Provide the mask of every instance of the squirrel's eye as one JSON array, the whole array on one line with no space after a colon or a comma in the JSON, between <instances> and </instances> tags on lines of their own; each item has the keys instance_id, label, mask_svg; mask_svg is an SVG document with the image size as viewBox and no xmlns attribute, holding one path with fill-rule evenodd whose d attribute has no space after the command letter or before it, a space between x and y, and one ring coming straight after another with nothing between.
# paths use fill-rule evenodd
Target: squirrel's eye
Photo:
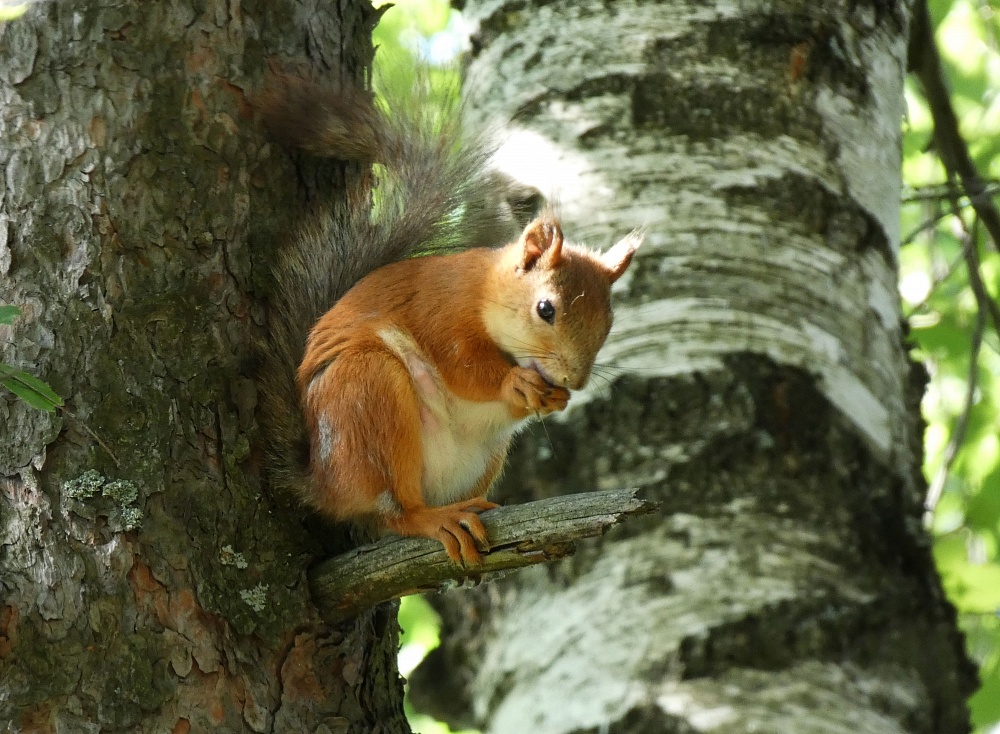
<instances>
[{"instance_id":1,"label":"squirrel's eye","mask_svg":"<svg viewBox=\"0 0 1000 734\"><path fill-rule=\"evenodd\" d=\"M539 316L545 321L550 324L554 322L556 310L552 303L547 299L543 299L537 303L536 310Z\"/></svg>"}]
</instances>

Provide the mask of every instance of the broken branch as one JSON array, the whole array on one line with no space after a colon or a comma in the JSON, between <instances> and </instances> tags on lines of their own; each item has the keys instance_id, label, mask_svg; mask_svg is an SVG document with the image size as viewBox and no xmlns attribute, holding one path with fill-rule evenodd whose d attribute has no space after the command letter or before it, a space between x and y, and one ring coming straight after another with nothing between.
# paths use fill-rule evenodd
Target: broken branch
<instances>
[{"instance_id":1,"label":"broken branch","mask_svg":"<svg viewBox=\"0 0 1000 734\"><path fill-rule=\"evenodd\" d=\"M637 498L638 490L626 489L568 495L488 511L481 516L492 544L480 567L469 569L454 564L438 542L426 539L390 537L322 562L309 573L313 598L322 615L331 622L347 619L376 604L410 594L453 586L468 578L479 580L516 568L557 560L573 553L577 540L600 535L627 518L655 512L656 504Z\"/></svg>"}]
</instances>

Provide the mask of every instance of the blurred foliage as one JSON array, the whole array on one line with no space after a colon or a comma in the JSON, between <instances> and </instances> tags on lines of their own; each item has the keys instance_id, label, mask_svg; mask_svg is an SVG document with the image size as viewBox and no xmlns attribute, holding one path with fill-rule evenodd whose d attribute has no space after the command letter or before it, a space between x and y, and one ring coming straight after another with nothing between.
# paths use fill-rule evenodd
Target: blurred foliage
<instances>
[{"instance_id":1,"label":"blurred foliage","mask_svg":"<svg viewBox=\"0 0 1000 734\"><path fill-rule=\"evenodd\" d=\"M409 596L402 599L398 618L401 629L400 648L398 659L399 673L407 679L412 671L428 653L439 644L439 621L434 611L422 596ZM404 709L412 730L424 734L446 734L451 730L430 717L416 712L411 706L407 689L407 694L404 700Z\"/></svg>"},{"instance_id":2,"label":"blurred foliage","mask_svg":"<svg viewBox=\"0 0 1000 734\"><path fill-rule=\"evenodd\" d=\"M914 355L926 364L931 380L922 405L927 422L925 472L929 482L928 505L933 511L930 521L935 538L935 556L948 595L958 609L971 656L980 665L982 686L970 701L974 726L979 733L1000 731L1000 457L1000 336L989 318L981 317L962 252L963 242L977 250L984 287L995 302L1000 294L1000 254L978 222L967 198L959 198L961 218L955 216L945 172L931 145L933 129L929 108L917 85L911 82L907 87L908 119L905 124L903 175L907 189L902 210L901 293L915 346ZM980 0L930 0L930 9L955 111L972 157L982 177L990 183L991 199L996 205L1000 172L1000 2Z\"/></svg>"},{"instance_id":3,"label":"blurred foliage","mask_svg":"<svg viewBox=\"0 0 1000 734\"><path fill-rule=\"evenodd\" d=\"M400 673L405 679L428 653L439 644L440 621L436 613L422 596L409 596L402 599L399 615L399 621L402 632L398 664ZM412 730L416 734L453 734L453 729L429 716L417 712L410 706L408 691L404 703L404 709ZM478 734L472 730L466 730L455 734Z\"/></svg>"},{"instance_id":4,"label":"blurred foliage","mask_svg":"<svg viewBox=\"0 0 1000 734\"><path fill-rule=\"evenodd\" d=\"M373 43L379 48L397 58L405 54L418 57L438 64L452 61L460 50L456 32L450 32L450 24L455 22L448 2L440 0L374 0L373 5L378 8L391 4L390 9L384 13L373 33Z\"/></svg>"},{"instance_id":5,"label":"blurred foliage","mask_svg":"<svg viewBox=\"0 0 1000 734\"><path fill-rule=\"evenodd\" d=\"M373 40L376 46L375 75L381 83L393 88L415 82L415 59L424 62L420 74L429 74L436 90L440 89L442 94L455 94L458 90L458 69L454 62L462 49L458 40L461 35L456 29L459 13L451 11L448 0L376 0L373 4L377 7L392 3L393 7L387 10L373 33ZM428 652L439 644L440 620L425 598L418 596L409 596L402 599L399 616L402 632L398 662L401 675L407 677ZM413 711L408 694L403 704L412 730L417 734L450 734L453 730L433 718Z\"/></svg>"},{"instance_id":6,"label":"blurred foliage","mask_svg":"<svg viewBox=\"0 0 1000 734\"><path fill-rule=\"evenodd\" d=\"M980 317L962 256L963 238L977 248L986 289L995 301L1000 295L1000 254L977 222L967 199L961 199L961 222L952 213L945 172L931 145L933 127L927 104L916 84L907 82L908 117L904 125L903 175L906 188L901 217L903 239L900 286L905 316L909 319L915 357L925 363L931 378L922 407L927 421L925 470L930 486L928 519L935 537L935 555L948 595L958 608L971 655L981 667L982 687L969 701L977 734L1000 734L1000 430L1000 336L987 318L983 323L979 350L972 354ZM990 182L993 202L1000 191L1000 0L929 0L932 19L962 132L981 175ZM453 38L458 16L443 0L402 0L384 16L375 33L383 75L407 75L413 64L392 61L414 55L434 65L451 61L460 50ZM437 617L425 601L411 596L403 601L400 619L405 632L399 661L405 676L437 642ZM450 730L429 718L412 715L414 731L441 734ZM441 73L455 75L454 67L446 67Z\"/></svg>"}]
</instances>

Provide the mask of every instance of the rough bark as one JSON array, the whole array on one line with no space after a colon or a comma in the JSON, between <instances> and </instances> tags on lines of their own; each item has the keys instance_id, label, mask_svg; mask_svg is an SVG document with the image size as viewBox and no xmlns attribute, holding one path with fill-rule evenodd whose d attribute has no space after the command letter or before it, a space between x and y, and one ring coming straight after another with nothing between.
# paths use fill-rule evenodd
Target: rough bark
<instances>
[{"instance_id":1,"label":"rough bark","mask_svg":"<svg viewBox=\"0 0 1000 734\"><path fill-rule=\"evenodd\" d=\"M922 525L920 369L909 362L896 292L901 114L908 8L907 2L738 3L481 0L464 6L474 25L470 107L483 116L512 122L510 172L561 199L567 234L601 247L636 225L647 226L646 244L618 292L617 324L603 357L610 385L600 384L561 420L521 441L512 458L502 501L550 496L578 486L638 486L663 505L660 517L613 532L590 550L551 568L523 572L495 587L443 600L444 643L413 676L416 705L458 724L480 726L492 734L531 732L959 732L969 730L964 699L976 683L951 607L943 597Z\"/></svg>"},{"instance_id":2,"label":"rough bark","mask_svg":"<svg viewBox=\"0 0 1000 734\"><path fill-rule=\"evenodd\" d=\"M270 496L258 476L254 382L244 366L252 336L266 325L267 272L277 243L306 209L308 197L337 195L337 168L299 161L267 142L247 103L271 57L296 59L318 70L358 76L370 56L371 8L364 1L66 0L40 3L15 22L0 25L0 242L0 299L21 306L25 316L3 336L2 360L41 376L66 399L69 413L47 415L3 394L0 402L0 730L16 732L405 731L396 663L395 609L384 606L341 628L322 624L309 598L305 571L318 549L285 499Z\"/></svg>"}]
</instances>

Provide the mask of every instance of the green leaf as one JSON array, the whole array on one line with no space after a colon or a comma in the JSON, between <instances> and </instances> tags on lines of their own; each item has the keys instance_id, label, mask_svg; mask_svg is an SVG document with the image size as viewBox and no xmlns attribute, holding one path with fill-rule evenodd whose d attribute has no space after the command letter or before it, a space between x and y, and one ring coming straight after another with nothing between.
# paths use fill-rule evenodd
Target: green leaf
<instances>
[{"instance_id":1,"label":"green leaf","mask_svg":"<svg viewBox=\"0 0 1000 734\"><path fill-rule=\"evenodd\" d=\"M968 330L958 325L950 314L945 314L937 324L912 329L911 334L921 348L934 355L939 359L949 357L960 357L966 360L971 352L971 336Z\"/></svg>"},{"instance_id":2,"label":"green leaf","mask_svg":"<svg viewBox=\"0 0 1000 734\"><path fill-rule=\"evenodd\" d=\"M982 687L971 697L969 701L973 722L976 726L987 726L1000 721L1000 660L996 660L993 666L985 666L980 672Z\"/></svg>"},{"instance_id":3,"label":"green leaf","mask_svg":"<svg viewBox=\"0 0 1000 734\"><path fill-rule=\"evenodd\" d=\"M9 305L0 305L0 324L12 324L15 317L21 314L20 310L17 306Z\"/></svg>"},{"instance_id":4,"label":"green leaf","mask_svg":"<svg viewBox=\"0 0 1000 734\"><path fill-rule=\"evenodd\" d=\"M967 551L964 539L957 534L951 534L937 539L934 544L933 553L939 569L943 575L949 576L959 567L967 563Z\"/></svg>"},{"instance_id":5,"label":"green leaf","mask_svg":"<svg viewBox=\"0 0 1000 734\"><path fill-rule=\"evenodd\" d=\"M995 467L991 473L985 478L979 491L970 498L967 508L967 514L969 525L974 528L984 531L995 530L1000 522L1000 467Z\"/></svg>"},{"instance_id":6,"label":"green leaf","mask_svg":"<svg viewBox=\"0 0 1000 734\"><path fill-rule=\"evenodd\" d=\"M16 395L33 407L50 412L63 405L63 400L46 383L27 373L13 368L5 364L0 363L0 383Z\"/></svg>"},{"instance_id":7,"label":"green leaf","mask_svg":"<svg viewBox=\"0 0 1000 734\"><path fill-rule=\"evenodd\" d=\"M1000 563L983 563L956 568L944 580L950 597L961 611L984 614L992 614L1000 610Z\"/></svg>"},{"instance_id":8,"label":"green leaf","mask_svg":"<svg viewBox=\"0 0 1000 734\"><path fill-rule=\"evenodd\" d=\"M990 136L974 141L970 141L971 154L978 170L983 171L989 171L991 165L996 159L1000 158L1000 140L995 136Z\"/></svg>"},{"instance_id":9,"label":"green leaf","mask_svg":"<svg viewBox=\"0 0 1000 734\"><path fill-rule=\"evenodd\" d=\"M947 15L952 6L952 0L929 0L928 6L931 17L932 26L937 27Z\"/></svg>"}]
</instances>

